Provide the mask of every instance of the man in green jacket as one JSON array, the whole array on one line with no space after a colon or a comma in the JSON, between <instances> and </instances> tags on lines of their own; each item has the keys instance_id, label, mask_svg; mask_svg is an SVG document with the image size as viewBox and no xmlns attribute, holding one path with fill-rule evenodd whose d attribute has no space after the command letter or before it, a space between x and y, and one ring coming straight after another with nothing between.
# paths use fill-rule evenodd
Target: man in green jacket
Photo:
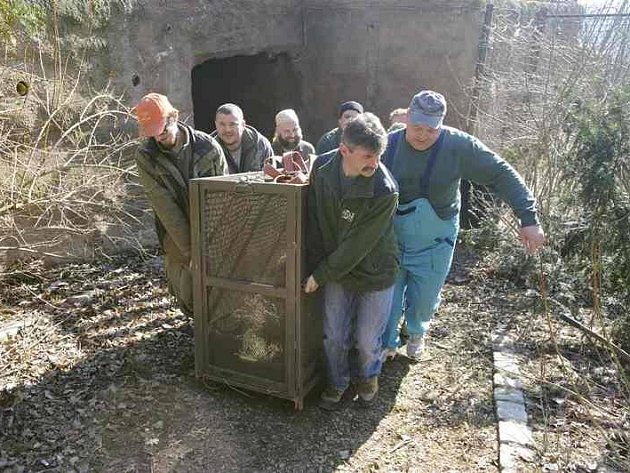
<instances>
[{"instance_id":1,"label":"man in green jacket","mask_svg":"<svg viewBox=\"0 0 630 473\"><path fill-rule=\"evenodd\" d=\"M274 154L269 140L254 128L246 124L242 109L235 104L227 103L218 108L215 117L216 130L210 135L217 140L224 152L228 165L230 174L257 171L261 170L266 159Z\"/></svg>"},{"instance_id":2,"label":"man in green jacket","mask_svg":"<svg viewBox=\"0 0 630 473\"><path fill-rule=\"evenodd\" d=\"M382 337L391 307L393 286L398 270L397 246L392 221L398 200L398 188L390 173L379 161L387 141L387 134L377 117L369 112L360 115L345 128L339 149L320 156L316 159L311 172L308 199L308 240L307 245L309 265L312 271L305 284L305 292L310 293L323 286L324 306L324 351L327 365L329 385L321 396L321 407L330 408L338 406L352 379L361 401L373 401L378 389L377 379L382 367L381 354ZM356 360L349 355L354 343L357 353Z\"/></svg>"},{"instance_id":3,"label":"man in green jacket","mask_svg":"<svg viewBox=\"0 0 630 473\"><path fill-rule=\"evenodd\" d=\"M154 211L157 235L164 254L165 269L171 294L175 296L182 310L186 313L192 313L192 281L190 269L191 249L188 181L194 178L227 175L227 165L222 149L216 141L207 134L193 129L178 121L179 113L170 103L166 96L155 93L148 93L134 108L141 136L146 138L139 147L136 154L136 161L139 177Z\"/></svg>"},{"instance_id":4,"label":"man in green jacket","mask_svg":"<svg viewBox=\"0 0 630 473\"><path fill-rule=\"evenodd\" d=\"M363 106L359 103L355 101L346 101L340 107L338 117L338 122L339 126L327 132L321 137L316 146L316 152L318 155L326 153L330 151L335 150L339 147L343 131L349 122L355 118L364 111Z\"/></svg>"},{"instance_id":5,"label":"man in green jacket","mask_svg":"<svg viewBox=\"0 0 630 473\"><path fill-rule=\"evenodd\" d=\"M394 357L399 343L399 324L403 311L409 336L407 343L407 355L415 360L421 357L425 343L425 335L441 301L440 294L450 268L459 229L460 194L459 189L461 179L488 186L513 209L521 224L520 239L529 252L534 252L545 243L544 233L538 221L535 198L514 168L474 137L460 130L443 125L443 120L446 114L446 102L442 94L425 89L412 98L407 114L407 128L389 134L388 144L383 160L397 181L400 191L400 204L393 220L400 249L401 269L396 284L391 314L384 338L384 357Z\"/></svg>"}]
</instances>

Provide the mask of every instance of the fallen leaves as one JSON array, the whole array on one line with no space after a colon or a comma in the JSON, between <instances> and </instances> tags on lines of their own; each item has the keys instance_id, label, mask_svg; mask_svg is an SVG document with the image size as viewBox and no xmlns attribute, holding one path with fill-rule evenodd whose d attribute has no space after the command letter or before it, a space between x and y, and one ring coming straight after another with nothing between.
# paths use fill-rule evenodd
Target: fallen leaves
<instances>
[{"instance_id":1,"label":"fallen leaves","mask_svg":"<svg viewBox=\"0 0 630 473\"><path fill-rule=\"evenodd\" d=\"M371 409L351 408L332 416L322 414L310 399L300 414L284 401L212 383L205 387L193 381L192 320L176 310L168 293L159 261L122 258L117 261L28 270L28 278L16 275L1 289L0 327L13 320L24 322L0 347L0 470L105 471L237 471L496 471L496 430L492 401L491 332L499 319L526 328L515 341L525 348L544 328L528 311L534 294L523 295L503 284L468 272L475 265L461 257L450 278L458 285L446 285L443 305L431 328L427 348L429 355L419 364L410 364L402 358L386 364L380 379L381 392ZM543 405L547 418L536 417L538 425L568 438L574 457L592 455L594 445L605 452L605 442L593 432L593 412L560 389L528 393L530 411ZM609 410L622 409L623 399L615 389L615 371L576 362L590 358L578 349L560 358L552 352L523 352L523 356L544 364L550 376L563 376L560 363L576 365L572 380L591 372L593 402L605 401ZM623 438L610 434L610 450L623 453ZM548 455L537 468L558 463ZM599 465L590 458L580 465Z\"/></svg>"}]
</instances>

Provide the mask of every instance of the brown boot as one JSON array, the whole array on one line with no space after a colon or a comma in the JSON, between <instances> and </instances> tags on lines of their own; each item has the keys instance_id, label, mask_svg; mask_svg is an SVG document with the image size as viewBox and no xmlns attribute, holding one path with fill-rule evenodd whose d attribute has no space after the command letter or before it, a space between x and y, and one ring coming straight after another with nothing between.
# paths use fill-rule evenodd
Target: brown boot
<instances>
[{"instance_id":1,"label":"brown boot","mask_svg":"<svg viewBox=\"0 0 630 473\"><path fill-rule=\"evenodd\" d=\"M326 410L333 410L337 409L341 406L341 402L345 391L337 389L334 385L328 385L325 390L321 393L319 402L319 406Z\"/></svg>"},{"instance_id":2,"label":"brown boot","mask_svg":"<svg viewBox=\"0 0 630 473\"><path fill-rule=\"evenodd\" d=\"M374 377L367 379L363 382L357 383L356 388L357 393L362 402L368 403L372 402L376 396L378 389L378 379L375 375Z\"/></svg>"}]
</instances>

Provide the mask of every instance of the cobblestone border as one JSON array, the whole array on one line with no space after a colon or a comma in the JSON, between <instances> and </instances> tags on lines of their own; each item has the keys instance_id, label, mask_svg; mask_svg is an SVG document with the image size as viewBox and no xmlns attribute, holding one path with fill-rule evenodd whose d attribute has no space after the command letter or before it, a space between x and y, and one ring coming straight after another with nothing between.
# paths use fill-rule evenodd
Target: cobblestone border
<instances>
[{"instance_id":1,"label":"cobblestone border","mask_svg":"<svg viewBox=\"0 0 630 473\"><path fill-rule=\"evenodd\" d=\"M519 376L519 368L518 359L514 352L513 342L505 329L500 326L495 333L493 340L493 351L494 369L493 382L494 386L493 395L498 423L499 458L499 468L501 472L510 473L523 471L523 463L529 463L535 459L534 443L531 430L527 423L527 413L525 407L525 400Z\"/></svg>"}]
</instances>

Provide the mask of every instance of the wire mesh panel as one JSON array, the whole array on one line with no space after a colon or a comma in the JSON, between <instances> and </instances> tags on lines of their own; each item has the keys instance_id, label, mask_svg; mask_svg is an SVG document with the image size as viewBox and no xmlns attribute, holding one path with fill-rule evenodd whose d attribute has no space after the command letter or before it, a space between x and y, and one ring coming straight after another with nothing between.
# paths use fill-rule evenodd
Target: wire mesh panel
<instances>
[{"instance_id":1,"label":"wire mesh panel","mask_svg":"<svg viewBox=\"0 0 630 473\"><path fill-rule=\"evenodd\" d=\"M284 300L255 293L211 288L208 292L208 327L207 336L212 342L209 347L209 361L213 366L267 379L282 383L285 377L285 336L286 316Z\"/></svg>"},{"instance_id":2,"label":"wire mesh panel","mask_svg":"<svg viewBox=\"0 0 630 473\"><path fill-rule=\"evenodd\" d=\"M282 195L255 193L213 192L207 191L204 200L205 209L203 234L204 238L204 254L209 275L221 278L260 282L280 286L285 286L287 197Z\"/></svg>"},{"instance_id":3,"label":"wire mesh panel","mask_svg":"<svg viewBox=\"0 0 630 473\"><path fill-rule=\"evenodd\" d=\"M316 300L302 292L301 282L304 278L306 186L264 182L260 172L191 180L191 216L192 230L195 328L195 362L197 375L264 392L293 400L301 408L303 398L317 381L321 344L321 319Z\"/></svg>"}]
</instances>

